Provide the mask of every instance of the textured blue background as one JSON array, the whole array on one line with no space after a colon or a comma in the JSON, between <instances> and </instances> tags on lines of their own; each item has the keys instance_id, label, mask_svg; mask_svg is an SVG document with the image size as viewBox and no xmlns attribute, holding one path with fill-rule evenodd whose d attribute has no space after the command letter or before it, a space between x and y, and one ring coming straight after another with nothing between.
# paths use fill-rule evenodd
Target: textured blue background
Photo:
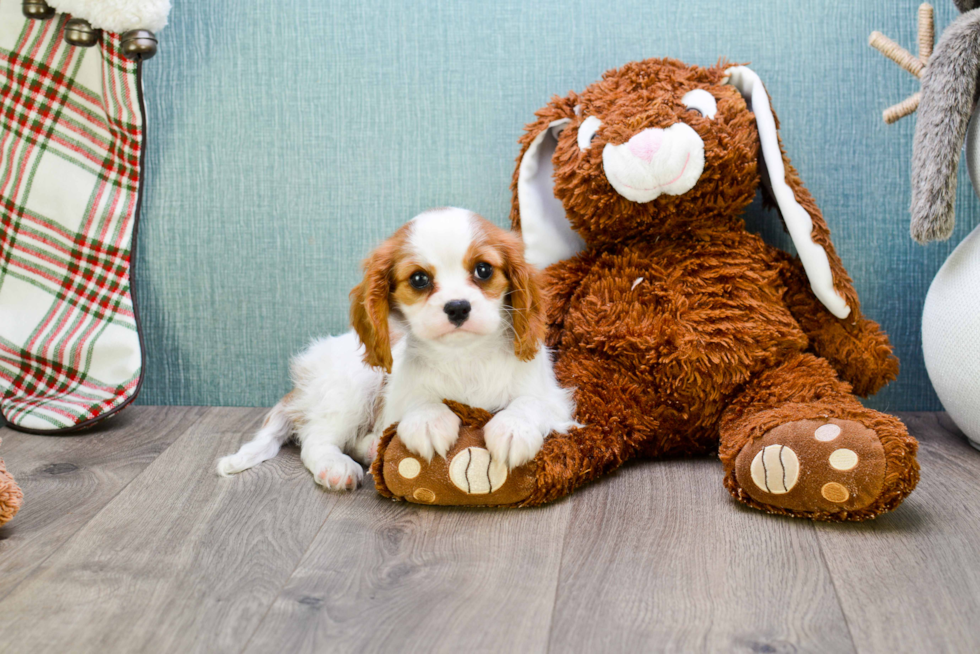
<instances>
[{"instance_id":1,"label":"textured blue background","mask_svg":"<svg viewBox=\"0 0 980 654\"><path fill-rule=\"evenodd\" d=\"M884 409L939 409L920 355L920 312L929 281L954 245L977 223L978 209L964 173L961 177L957 233L950 242L922 248L908 238L909 163L914 118L886 127L880 110L916 90L918 82L865 44L874 28L913 48L917 0L761 1L734 4L705 1L377 2L210 0L176 3L170 26L161 32L160 55L144 66L149 118L146 190L138 242L137 290L149 357L141 402L157 404L271 405L288 387L287 358L314 335L346 329L348 289L358 280L358 260L397 226L424 208L441 205L466 206L504 225L509 203L508 185L522 127L552 94L582 89L605 70L634 59L669 55L692 63L712 64L720 57L751 64L766 83L782 122L783 142L829 222L839 252L857 284L867 314L884 324L902 360L902 377L869 403ZM785 238L774 217L754 207L750 225L783 245ZM936 19L940 31L956 16L951 1L937 0Z\"/></svg>"}]
</instances>

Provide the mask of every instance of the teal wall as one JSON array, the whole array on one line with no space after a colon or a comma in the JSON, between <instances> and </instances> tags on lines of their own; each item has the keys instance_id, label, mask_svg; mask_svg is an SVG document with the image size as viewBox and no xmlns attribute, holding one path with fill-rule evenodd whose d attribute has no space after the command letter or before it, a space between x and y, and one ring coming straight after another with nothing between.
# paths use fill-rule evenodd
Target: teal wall
<instances>
[{"instance_id":1,"label":"teal wall","mask_svg":"<svg viewBox=\"0 0 980 654\"><path fill-rule=\"evenodd\" d=\"M880 110L916 90L917 81L866 45L868 34L876 28L910 47L915 41L916 0L758 1L733 3L685 0L426 2L364 2L211 0L175 2L171 25L161 33L160 54L144 66L148 109L147 174L135 276L149 360L141 401L154 404L271 405L288 387L287 358L313 336L346 329L347 292L357 280L359 259L392 230L425 207L464 205L504 225L509 203L508 185L522 127L551 95L584 88L605 70L633 59L667 55L697 64L712 64L720 57L750 63L766 83L781 119L784 144L829 221L838 250L858 286L867 314L884 323L902 360L902 377L869 403L889 410L939 408L920 359L919 318L928 283L951 249L978 221L978 203L962 175L957 233L950 242L922 248L908 238L909 165L914 118L886 127ZM782 243L785 238L771 216L754 207L750 225ZM951 0L936 0L939 29L956 17Z\"/></svg>"}]
</instances>

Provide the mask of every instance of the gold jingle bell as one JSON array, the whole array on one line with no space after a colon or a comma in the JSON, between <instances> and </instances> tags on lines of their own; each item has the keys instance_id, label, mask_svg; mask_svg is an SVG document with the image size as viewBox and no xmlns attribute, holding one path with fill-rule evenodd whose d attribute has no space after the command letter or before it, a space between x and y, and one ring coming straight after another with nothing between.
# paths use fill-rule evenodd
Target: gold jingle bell
<instances>
[{"instance_id":1,"label":"gold jingle bell","mask_svg":"<svg viewBox=\"0 0 980 654\"><path fill-rule=\"evenodd\" d=\"M131 30L122 34L121 41L121 49L123 56L131 60L143 60L151 58L156 54L158 42L153 32L146 30Z\"/></svg>"},{"instance_id":2,"label":"gold jingle bell","mask_svg":"<svg viewBox=\"0 0 980 654\"><path fill-rule=\"evenodd\" d=\"M101 34L101 30L95 28L86 20L79 18L72 18L65 24L64 33L64 40L71 45L83 47L90 47L94 45L99 41Z\"/></svg>"},{"instance_id":3,"label":"gold jingle bell","mask_svg":"<svg viewBox=\"0 0 980 654\"><path fill-rule=\"evenodd\" d=\"M49 19L54 16L56 12L54 8L50 6L43 0L23 0L22 5L22 10L25 17L32 19L39 19L44 20Z\"/></svg>"}]
</instances>

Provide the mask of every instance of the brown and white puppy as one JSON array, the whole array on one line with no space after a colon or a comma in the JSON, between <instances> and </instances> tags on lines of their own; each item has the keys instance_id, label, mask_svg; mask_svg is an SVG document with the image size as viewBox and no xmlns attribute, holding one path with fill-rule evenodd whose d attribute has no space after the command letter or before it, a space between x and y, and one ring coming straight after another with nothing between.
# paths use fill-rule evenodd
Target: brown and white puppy
<instances>
[{"instance_id":1,"label":"brown and white puppy","mask_svg":"<svg viewBox=\"0 0 980 654\"><path fill-rule=\"evenodd\" d=\"M217 471L224 476L239 472L275 456L284 441L295 435L301 446L301 458L318 483L331 490L354 489L363 476L362 466L374 458L378 438L387 426L398 422L398 435L408 449L430 461L434 455L444 456L457 439L460 420L441 400L448 399L497 413L483 430L491 456L513 468L532 460L550 432L564 432L575 425L572 394L558 386L544 342L544 302L535 269L525 263L521 238L464 209L444 208L427 211L408 222L366 259L364 280L351 292L352 333L317 340L291 362L294 389L273 408L263 428L235 454L220 459Z\"/></svg>"}]
</instances>

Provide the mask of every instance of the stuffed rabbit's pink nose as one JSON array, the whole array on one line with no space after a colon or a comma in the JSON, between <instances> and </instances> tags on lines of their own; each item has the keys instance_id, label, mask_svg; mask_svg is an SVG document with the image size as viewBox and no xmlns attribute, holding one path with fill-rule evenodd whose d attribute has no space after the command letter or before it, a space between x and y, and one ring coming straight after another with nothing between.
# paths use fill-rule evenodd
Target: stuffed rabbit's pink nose
<instances>
[{"instance_id":1,"label":"stuffed rabbit's pink nose","mask_svg":"<svg viewBox=\"0 0 980 654\"><path fill-rule=\"evenodd\" d=\"M628 142L628 146L631 153L638 158L647 162L651 161L653 157L662 145L664 130L657 128L648 128L634 135Z\"/></svg>"}]
</instances>

